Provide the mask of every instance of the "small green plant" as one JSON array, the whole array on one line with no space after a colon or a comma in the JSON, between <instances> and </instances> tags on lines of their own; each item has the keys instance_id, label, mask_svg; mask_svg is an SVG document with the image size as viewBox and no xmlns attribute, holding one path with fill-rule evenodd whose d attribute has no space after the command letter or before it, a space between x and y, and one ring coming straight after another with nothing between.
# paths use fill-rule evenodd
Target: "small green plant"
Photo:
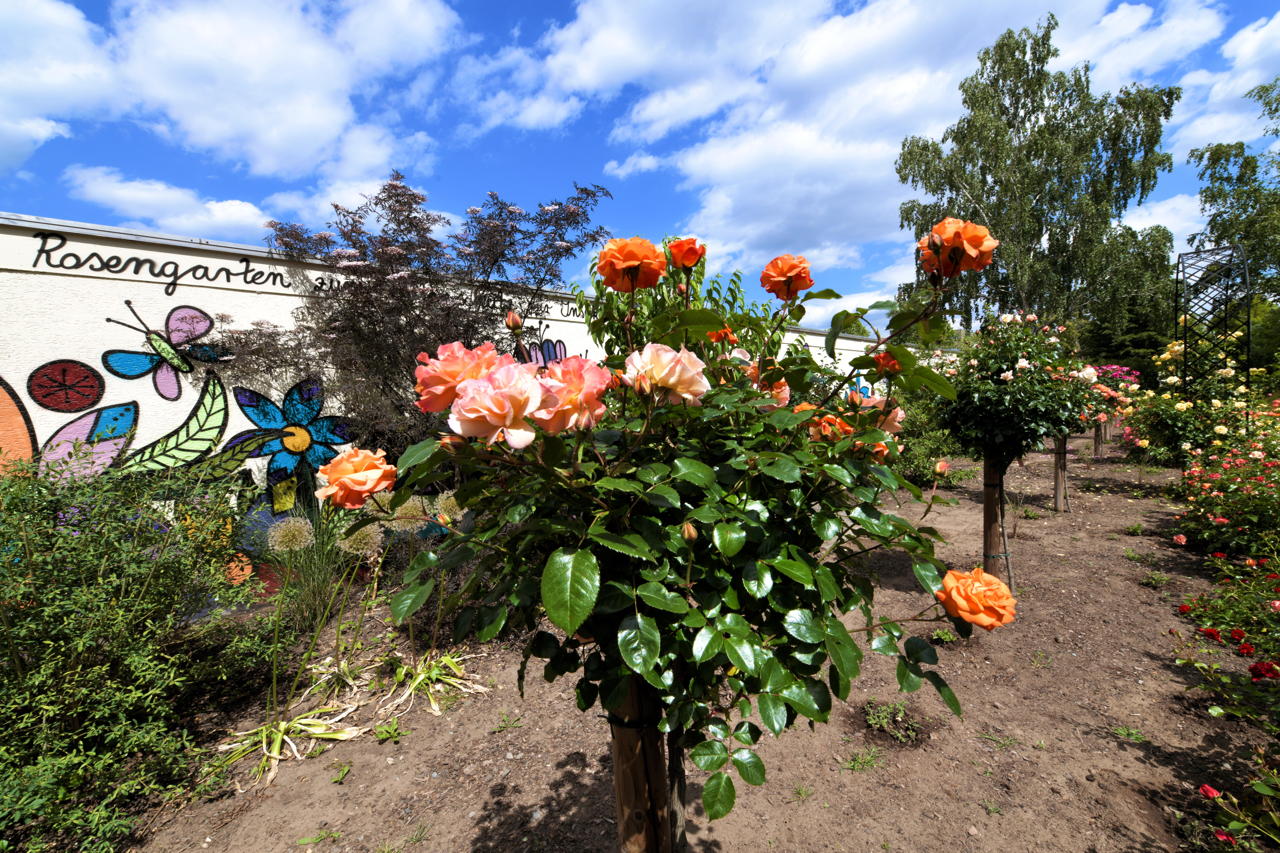
<instances>
[{"instance_id":1,"label":"small green plant","mask_svg":"<svg viewBox=\"0 0 1280 853\"><path fill-rule=\"evenodd\" d=\"M978 738L991 744L995 749L1000 750L1008 749L1021 743L1016 737L1000 735L992 732L982 732L977 735Z\"/></svg>"},{"instance_id":2,"label":"small green plant","mask_svg":"<svg viewBox=\"0 0 1280 853\"><path fill-rule=\"evenodd\" d=\"M341 833L333 830L326 829L319 831L316 835L298 839L296 843L299 846L322 843L326 841L336 841L341 839Z\"/></svg>"},{"instance_id":3,"label":"small green plant","mask_svg":"<svg viewBox=\"0 0 1280 853\"><path fill-rule=\"evenodd\" d=\"M941 645L956 642L959 638L949 627L942 627L933 631L930 637L931 641Z\"/></svg>"},{"instance_id":4,"label":"small green plant","mask_svg":"<svg viewBox=\"0 0 1280 853\"><path fill-rule=\"evenodd\" d=\"M395 744L399 744L400 738L410 733L400 727L400 721L398 717L394 717L385 723L374 726L374 735L380 745L389 741Z\"/></svg>"},{"instance_id":5,"label":"small green plant","mask_svg":"<svg viewBox=\"0 0 1280 853\"><path fill-rule=\"evenodd\" d=\"M1145 743L1149 742L1148 738L1144 735L1142 731L1136 728L1127 726L1117 726L1110 729L1112 734L1121 739L1137 744Z\"/></svg>"},{"instance_id":6,"label":"small green plant","mask_svg":"<svg viewBox=\"0 0 1280 853\"><path fill-rule=\"evenodd\" d=\"M1169 584L1172 580L1171 576L1166 573L1160 571L1152 570L1137 582L1142 586L1154 589L1159 589Z\"/></svg>"},{"instance_id":7,"label":"small green plant","mask_svg":"<svg viewBox=\"0 0 1280 853\"><path fill-rule=\"evenodd\" d=\"M338 768L337 772L331 779L331 783L342 785L353 767L350 763L342 763Z\"/></svg>"},{"instance_id":8,"label":"small green plant","mask_svg":"<svg viewBox=\"0 0 1280 853\"><path fill-rule=\"evenodd\" d=\"M882 702L873 698L864 703L863 709L868 727L886 734L899 743L912 743L921 735L921 725L910 716L905 700Z\"/></svg>"},{"instance_id":9,"label":"small green plant","mask_svg":"<svg viewBox=\"0 0 1280 853\"><path fill-rule=\"evenodd\" d=\"M415 829L405 840L405 845L414 845L423 843L427 840L429 832L429 827L425 824L420 824Z\"/></svg>"},{"instance_id":10,"label":"small green plant","mask_svg":"<svg viewBox=\"0 0 1280 853\"><path fill-rule=\"evenodd\" d=\"M1050 654L1042 650L1034 650L1031 655L1030 659L1030 663L1033 668L1048 668L1052 664L1052 659Z\"/></svg>"},{"instance_id":11,"label":"small green plant","mask_svg":"<svg viewBox=\"0 0 1280 853\"><path fill-rule=\"evenodd\" d=\"M1133 562L1141 564L1146 564L1150 559L1149 555L1144 554L1137 552L1130 548L1126 548L1123 553L1124 558Z\"/></svg>"},{"instance_id":12,"label":"small green plant","mask_svg":"<svg viewBox=\"0 0 1280 853\"><path fill-rule=\"evenodd\" d=\"M816 792L813 788L801 785L792 789L792 797L786 802L794 803L803 802L812 796Z\"/></svg>"},{"instance_id":13,"label":"small green plant","mask_svg":"<svg viewBox=\"0 0 1280 853\"><path fill-rule=\"evenodd\" d=\"M1144 534L1145 530L1144 525L1139 522L1125 527L1123 531L1125 535L1132 536L1140 536Z\"/></svg>"},{"instance_id":14,"label":"small green plant","mask_svg":"<svg viewBox=\"0 0 1280 853\"><path fill-rule=\"evenodd\" d=\"M988 815L997 815L1002 814L1002 808L993 801L983 801L981 804Z\"/></svg>"},{"instance_id":15,"label":"small green plant","mask_svg":"<svg viewBox=\"0 0 1280 853\"><path fill-rule=\"evenodd\" d=\"M874 769L880 766L883 760L883 752L877 747L871 746L853 753L850 759L841 765L841 769L856 772L861 772Z\"/></svg>"},{"instance_id":16,"label":"small green plant","mask_svg":"<svg viewBox=\"0 0 1280 853\"><path fill-rule=\"evenodd\" d=\"M509 716L507 712L502 712L500 718L496 727L491 730L491 733L498 733L512 729L522 728L521 716L517 715L513 717Z\"/></svg>"},{"instance_id":17,"label":"small green plant","mask_svg":"<svg viewBox=\"0 0 1280 853\"><path fill-rule=\"evenodd\" d=\"M1042 518L1044 516L1037 510L1030 506L1022 506L1020 510L1020 514L1024 519L1035 520Z\"/></svg>"}]
</instances>

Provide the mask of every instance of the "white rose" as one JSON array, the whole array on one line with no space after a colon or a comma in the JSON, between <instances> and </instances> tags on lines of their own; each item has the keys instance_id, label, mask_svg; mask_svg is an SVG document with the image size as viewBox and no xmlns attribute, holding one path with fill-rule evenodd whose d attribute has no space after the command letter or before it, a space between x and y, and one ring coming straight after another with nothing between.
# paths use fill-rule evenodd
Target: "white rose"
<instances>
[{"instance_id":1,"label":"white rose","mask_svg":"<svg viewBox=\"0 0 1280 853\"><path fill-rule=\"evenodd\" d=\"M1013 371L1006 371L999 375L1001 379L1007 382L1012 381L1014 377Z\"/></svg>"}]
</instances>

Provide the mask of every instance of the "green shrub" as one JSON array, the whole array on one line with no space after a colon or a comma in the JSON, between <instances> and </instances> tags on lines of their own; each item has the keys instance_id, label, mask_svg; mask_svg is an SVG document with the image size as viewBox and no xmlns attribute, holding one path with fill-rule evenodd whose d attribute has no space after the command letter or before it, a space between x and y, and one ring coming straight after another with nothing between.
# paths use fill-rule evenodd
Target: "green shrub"
<instances>
[{"instance_id":1,"label":"green shrub","mask_svg":"<svg viewBox=\"0 0 1280 853\"><path fill-rule=\"evenodd\" d=\"M951 463L965 455L965 450L949 431L939 426L939 415L936 395L916 391L904 394L898 403L906 412L900 437L903 447L893 466L906 480L924 487L936 481L943 487L952 487L976 475L974 470L950 465L945 473L938 475L934 468L941 459Z\"/></svg>"},{"instance_id":2,"label":"green shrub","mask_svg":"<svg viewBox=\"0 0 1280 853\"><path fill-rule=\"evenodd\" d=\"M205 631L203 613L248 598L253 582L228 582L239 530L231 485L198 481L182 470L141 476L108 471L93 479L44 475L15 466L0 478L0 731L0 839L29 850L112 850L131 829L130 815L143 801L185 778L192 739L180 725L173 701L190 683L194 644L186 641ZM203 673L231 675L227 662L219 663L204 643Z\"/></svg>"}]
</instances>

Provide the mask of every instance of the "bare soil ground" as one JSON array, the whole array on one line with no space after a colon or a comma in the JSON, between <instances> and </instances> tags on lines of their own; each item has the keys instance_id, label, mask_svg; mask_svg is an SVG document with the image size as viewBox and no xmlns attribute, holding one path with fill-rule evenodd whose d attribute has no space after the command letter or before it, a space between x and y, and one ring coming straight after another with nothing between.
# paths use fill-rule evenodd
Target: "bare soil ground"
<instances>
[{"instance_id":1,"label":"bare soil ground","mask_svg":"<svg viewBox=\"0 0 1280 853\"><path fill-rule=\"evenodd\" d=\"M690 835L694 851L1168 851L1188 848L1188 830L1204 807L1194 788L1243 773L1250 732L1210 718L1172 659L1187 625L1175 613L1182 596L1209 588L1190 557L1167 544L1173 509L1160 490L1176 473L1143 471L1111 455L1095 465L1084 438L1072 440L1071 513L1053 513L1051 456L1033 455L1009 474L1018 621L1007 629L940 646L941 669L961 699L965 715L954 718L928 687L910 696L897 693L890 659L868 654L848 702L836 704L830 725L795 730L761 745L769 782L758 789L740 783L733 814L711 824L698 805L703 774L690 766ZM335 745L318 758L284 762L273 785L157 811L139 848L148 852L209 850L229 853L447 851L612 851L615 835L607 727L597 710L579 714L573 703L571 679L548 685L532 665L525 697L516 691L519 648L494 642L467 661L469 674L493 688L486 694L462 698L439 718L417 708L402 720L410 735L379 746L371 736ZM968 569L980 561L980 485L973 479L952 493L959 501L931 518L947 536L940 555L954 568ZM885 613L913 613L926 601L908 568L888 557L875 565L881 584L877 607ZM906 745L867 727L863 706L869 699L905 702L920 735ZM351 767L340 784L332 781L344 764ZM862 770L843 767L857 755Z\"/></svg>"}]
</instances>

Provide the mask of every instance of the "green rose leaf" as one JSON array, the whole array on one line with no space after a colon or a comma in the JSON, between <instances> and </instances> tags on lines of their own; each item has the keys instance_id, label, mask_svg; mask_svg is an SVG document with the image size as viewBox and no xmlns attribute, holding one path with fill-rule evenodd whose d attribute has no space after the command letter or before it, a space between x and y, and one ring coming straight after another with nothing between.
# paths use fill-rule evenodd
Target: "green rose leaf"
<instances>
[{"instance_id":1,"label":"green rose leaf","mask_svg":"<svg viewBox=\"0 0 1280 853\"><path fill-rule=\"evenodd\" d=\"M746 541L746 535L741 526L735 523L725 522L716 525L713 529L713 542L718 550L726 557L731 558L740 552Z\"/></svg>"},{"instance_id":2,"label":"green rose leaf","mask_svg":"<svg viewBox=\"0 0 1280 853\"><path fill-rule=\"evenodd\" d=\"M648 615L631 613L621 621L617 643L624 662L633 670L641 674L649 673L655 668L660 647L660 636L655 621Z\"/></svg>"},{"instance_id":3,"label":"green rose leaf","mask_svg":"<svg viewBox=\"0 0 1280 853\"><path fill-rule=\"evenodd\" d=\"M902 692L913 692L919 689L922 685L921 675L918 668L905 657L899 657L896 672L899 687Z\"/></svg>"},{"instance_id":4,"label":"green rose leaf","mask_svg":"<svg viewBox=\"0 0 1280 853\"><path fill-rule=\"evenodd\" d=\"M593 540L619 553L652 562L656 559L654 553L642 536L636 533L618 534L607 531L592 528L587 531L588 536Z\"/></svg>"},{"instance_id":5,"label":"green rose leaf","mask_svg":"<svg viewBox=\"0 0 1280 853\"><path fill-rule=\"evenodd\" d=\"M891 656L896 656L899 652L896 641L890 634L880 634L873 638L870 644L872 650L880 654Z\"/></svg>"},{"instance_id":6,"label":"green rose leaf","mask_svg":"<svg viewBox=\"0 0 1280 853\"><path fill-rule=\"evenodd\" d=\"M923 676L931 684L947 706L956 716L962 716L961 706L954 692L943 678L936 671L926 671Z\"/></svg>"},{"instance_id":7,"label":"green rose leaf","mask_svg":"<svg viewBox=\"0 0 1280 853\"><path fill-rule=\"evenodd\" d=\"M784 630L793 637L806 643L822 643L826 638L826 632L812 612L806 610L794 609L784 615L783 624Z\"/></svg>"},{"instance_id":8,"label":"green rose leaf","mask_svg":"<svg viewBox=\"0 0 1280 853\"><path fill-rule=\"evenodd\" d=\"M736 726L733 732L733 738L741 743L750 746L755 745L758 741L762 734L761 729L753 723L747 721L743 721Z\"/></svg>"},{"instance_id":9,"label":"green rose leaf","mask_svg":"<svg viewBox=\"0 0 1280 853\"><path fill-rule=\"evenodd\" d=\"M734 765L738 772L739 777L749 784L755 786L763 785L765 781L765 767L763 762L753 750L744 747L734 750L731 757Z\"/></svg>"},{"instance_id":10,"label":"green rose leaf","mask_svg":"<svg viewBox=\"0 0 1280 853\"><path fill-rule=\"evenodd\" d=\"M708 740L698 744L690 750L689 757L697 767L708 772L717 770L729 760L729 753L726 746L718 740Z\"/></svg>"},{"instance_id":11,"label":"green rose leaf","mask_svg":"<svg viewBox=\"0 0 1280 853\"><path fill-rule=\"evenodd\" d=\"M721 771L713 774L705 783L702 794L703 807L709 819L714 820L724 817L731 812L736 800L736 792L732 779L725 773Z\"/></svg>"},{"instance_id":12,"label":"green rose leaf","mask_svg":"<svg viewBox=\"0 0 1280 853\"><path fill-rule=\"evenodd\" d=\"M772 566L783 574L807 588L813 588L813 574L808 566L798 561L789 559L779 559L772 562Z\"/></svg>"},{"instance_id":13,"label":"green rose leaf","mask_svg":"<svg viewBox=\"0 0 1280 853\"><path fill-rule=\"evenodd\" d=\"M683 597L656 582L650 582L642 585L637 589L637 596L649 605L658 609L674 613L681 614L688 612L689 606Z\"/></svg>"},{"instance_id":14,"label":"green rose leaf","mask_svg":"<svg viewBox=\"0 0 1280 853\"><path fill-rule=\"evenodd\" d=\"M801 472L798 463L791 456L775 455L767 457L762 454L759 470L766 475L787 483L795 483L801 481Z\"/></svg>"},{"instance_id":15,"label":"green rose leaf","mask_svg":"<svg viewBox=\"0 0 1280 853\"><path fill-rule=\"evenodd\" d=\"M919 637L912 637L907 639L904 645L904 651L908 659L913 663L923 663L933 665L938 664L938 658L936 650L929 642Z\"/></svg>"},{"instance_id":16,"label":"green rose leaf","mask_svg":"<svg viewBox=\"0 0 1280 853\"><path fill-rule=\"evenodd\" d=\"M679 458L674 463L672 476L677 479L683 480L705 488L715 485L716 477L714 469L699 460L688 458Z\"/></svg>"},{"instance_id":17,"label":"green rose leaf","mask_svg":"<svg viewBox=\"0 0 1280 853\"><path fill-rule=\"evenodd\" d=\"M436 450L439 446L439 441L435 439L429 439L409 446L398 459L396 465L397 470L403 474L408 469L428 459Z\"/></svg>"},{"instance_id":18,"label":"green rose leaf","mask_svg":"<svg viewBox=\"0 0 1280 853\"><path fill-rule=\"evenodd\" d=\"M787 722L787 712L785 703L780 697L772 693L760 693L756 699L761 720L767 729L775 735L779 734L785 729Z\"/></svg>"},{"instance_id":19,"label":"green rose leaf","mask_svg":"<svg viewBox=\"0 0 1280 853\"><path fill-rule=\"evenodd\" d=\"M724 640L724 651L731 661L738 669L751 674L755 674L760 660L763 655L757 654L760 650L747 639L740 637L730 637Z\"/></svg>"},{"instance_id":20,"label":"green rose leaf","mask_svg":"<svg viewBox=\"0 0 1280 853\"><path fill-rule=\"evenodd\" d=\"M692 645L692 649L696 662L703 663L713 658L721 651L723 642L720 633L709 626L704 626L695 636Z\"/></svg>"},{"instance_id":21,"label":"green rose leaf","mask_svg":"<svg viewBox=\"0 0 1280 853\"><path fill-rule=\"evenodd\" d=\"M767 565L758 561L747 565L743 570L741 581L744 590L754 598L762 598L769 594L773 586L772 575Z\"/></svg>"},{"instance_id":22,"label":"green rose leaf","mask_svg":"<svg viewBox=\"0 0 1280 853\"><path fill-rule=\"evenodd\" d=\"M541 584L542 602L551 621L569 634L573 634L593 610L600 589L600 572L595 556L587 550L561 548L554 552L548 559L544 568Z\"/></svg>"}]
</instances>

